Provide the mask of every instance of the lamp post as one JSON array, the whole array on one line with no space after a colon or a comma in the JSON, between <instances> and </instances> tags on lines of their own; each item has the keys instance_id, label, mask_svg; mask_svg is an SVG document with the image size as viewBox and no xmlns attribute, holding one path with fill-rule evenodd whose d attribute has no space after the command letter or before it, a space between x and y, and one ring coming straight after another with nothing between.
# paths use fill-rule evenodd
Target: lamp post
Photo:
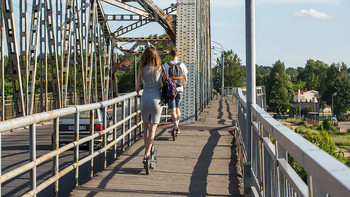
<instances>
[{"instance_id":1,"label":"lamp post","mask_svg":"<svg viewBox=\"0 0 350 197\"><path fill-rule=\"evenodd\" d=\"M222 57L220 58L222 59L221 62L222 66L221 71L221 99L223 99L224 89L224 51L223 47L220 43L213 41L212 41L213 43L218 44L221 48ZM215 47L214 48L215 50Z\"/></svg>"},{"instance_id":2,"label":"lamp post","mask_svg":"<svg viewBox=\"0 0 350 197\"><path fill-rule=\"evenodd\" d=\"M333 109L334 109L333 106L333 97L336 96L337 96L337 92L335 92L332 96L332 110L331 108L332 112L332 125L333 123L334 112Z\"/></svg>"}]
</instances>

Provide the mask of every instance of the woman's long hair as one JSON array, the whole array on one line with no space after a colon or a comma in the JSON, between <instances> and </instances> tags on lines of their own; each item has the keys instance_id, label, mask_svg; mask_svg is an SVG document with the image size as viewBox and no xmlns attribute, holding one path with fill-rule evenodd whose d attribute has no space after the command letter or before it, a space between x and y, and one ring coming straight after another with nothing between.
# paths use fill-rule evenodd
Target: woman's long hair
<instances>
[{"instance_id":1,"label":"woman's long hair","mask_svg":"<svg viewBox=\"0 0 350 197\"><path fill-rule=\"evenodd\" d=\"M143 81L143 72L144 66L148 64L151 67L156 67L158 71L159 70L161 66L161 61L158 52L156 48L151 46L147 48L141 58L140 62L140 66L139 71L141 74L141 81Z\"/></svg>"}]
</instances>

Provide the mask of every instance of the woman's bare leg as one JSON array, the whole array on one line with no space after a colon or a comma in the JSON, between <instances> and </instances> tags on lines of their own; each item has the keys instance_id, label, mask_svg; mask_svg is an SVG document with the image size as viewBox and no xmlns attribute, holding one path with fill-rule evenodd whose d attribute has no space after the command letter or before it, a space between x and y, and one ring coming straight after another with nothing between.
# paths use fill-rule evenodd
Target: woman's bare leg
<instances>
[{"instance_id":1,"label":"woman's bare leg","mask_svg":"<svg viewBox=\"0 0 350 197\"><path fill-rule=\"evenodd\" d=\"M147 154L146 147L148 147L148 137L150 133L151 118L150 116L148 122L144 123L144 138L145 152L144 156L145 158Z\"/></svg>"},{"instance_id":2,"label":"woman's bare leg","mask_svg":"<svg viewBox=\"0 0 350 197\"><path fill-rule=\"evenodd\" d=\"M149 134L148 134L145 146L145 156L148 157L150 156L150 152L152 145L154 141L155 134L158 123L151 123L150 125Z\"/></svg>"}]
</instances>

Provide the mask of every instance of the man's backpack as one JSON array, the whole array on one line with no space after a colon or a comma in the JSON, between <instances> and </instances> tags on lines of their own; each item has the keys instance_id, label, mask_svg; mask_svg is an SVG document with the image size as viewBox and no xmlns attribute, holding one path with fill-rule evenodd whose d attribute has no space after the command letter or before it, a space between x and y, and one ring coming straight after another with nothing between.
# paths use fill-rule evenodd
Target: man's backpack
<instances>
[{"instance_id":1,"label":"man's backpack","mask_svg":"<svg viewBox=\"0 0 350 197\"><path fill-rule=\"evenodd\" d=\"M179 62L176 64L171 64L170 62L166 63L169 65L168 73L169 77L175 81L176 85L176 87L182 87L183 85L183 74L180 66L181 62Z\"/></svg>"},{"instance_id":2,"label":"man's backpack","mask_svg":"<svg viewBox=\"0 0 350 197\"><path fill-rule=\"evenodd\" d=\"M165 82L163 79L162 95L162 99L161 103L166 104L174 100L177 94L176 84L175 84L174 80L170 78L165 70L165 68L163 64L162 66L163 73L165 76Z\"/></svg>"}]
</instances>

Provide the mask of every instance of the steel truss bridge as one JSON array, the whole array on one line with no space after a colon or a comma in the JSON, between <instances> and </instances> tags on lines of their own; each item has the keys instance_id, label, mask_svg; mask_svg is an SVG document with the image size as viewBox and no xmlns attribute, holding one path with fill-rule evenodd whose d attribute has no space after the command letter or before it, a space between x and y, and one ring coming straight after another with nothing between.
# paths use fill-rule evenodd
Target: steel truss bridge
<instances>
[{"instance_id":1,"label":"steel truss bridge","mask_svg":"<svg viewBox=\"0 0 350 197\"><path fill-rule=\"evenodd\" d=\"M185 95L184 116L186 121L193 122L206 104L211 93L210 54L210 36L209 1L203 0L179 0L163 10L151 0L43 0L23 1L3 0L0 7L1 38L0 73L1 120L5 120L5 77L10 78L12 85L15 116L19 117L61 108L67 105L86 104L104 101L111 99L116 95L117 87L115 75L116 50L124 54L123 58L130 56L143 54L138 46L146 46L158 41L167 42L166 46L176 45L180 52L180 60L186 64L189 70L187 94ZM157 23L166 31L167 37L125 37L131 32L152 22ZM11 76L5 76L5 55L8 61ZM106 6L114 7L112 14L104 11ZM111 25L112 21L115 24L129 22L126 26ZM40 100L35 99L35 92L40 92ZM121 43L130 43L130 48L123 47ZM163 54L164 48L158 50ZM52 95L52 102L48 95ZM19 18L15 17L17 11Z\"/></svg>"},{"instance_id":2,"label":"steel truss bridge","mask_svg":"<svg viewBox=\"0 0 350 197\"><path fill-rule=\"evenodd\" d=\"M6 138L5 132L28 126L30 132L24 131L29 138L25 147L30 147L23 153L29 153L29 161L20 163L12 169L0 170L0 186L29 171L29 190L25 191L25 196L35 196L52 185L55 197L59 194L59 180L71 172L74 186L79 185L79 170L84 165L90 165L89 178L94 176L94 158L102 157L104 170L107 165L107 152L113 154L113 158L139 140L143 132L138 100L135 92L114 98L116 90L114 74L115 70L115 50L123 53L124 57L142 54L138 46L147 46L156 41L167 42L176 46L180 51L180 61L184 62L189 70L187 87L185 91L184 105L182 109L184 121L194 122L212 98L211 71L210 4L210 0L181 0L165 9L161 9L151 0L55 0L34 0L30 3L26 0L20 1L2 0L0 6L0 38L1 92L0 155L7 150L2 150L1 138ZM350 193L349 168L316 146L270 117L264 110L266 98L263 89L255 87L255 35L254 0L246 0L246 20L247 86L245 92L240 88L225 88L225 95L237 103L237 124L235 138L244 178L244 191L246 196L346 196ZM59 148L59 118L66 115L75 115L74 141ZM151 22L158 23L167 33L168 37L124 37L130 32ZM37 149L37 124L44 121L49 122L53 149L44 153ZM14 106L17 118L5 120L5 77L11 80ZM79 139L79 113L90 112L90 136ZM302 180L288 162L289 153L306 171L307 181ZM95 109L101 109L103 114L102 131L93 131ZM50 175L43 181L37 175L37 168L51 164ZM128 26L116 28L110 25L111 21L130 22ZM39 111L34 110L36 87L40 93ZM102 147L94 149L94 139L102 136ZM62 166L69 149L75 158ZM104 12L106 6L112 6L122 14ZM89 151L80 151L79 146L89 142ZM108 113L113 114L111 126L107 124ZM131 48L124 48L121 43L131 43ZM113 135L113 140L107 142L107 135ZM8 62L10 68L5 70L5 58ZM19 8L19 17L15 17L15 12ZM53 98L53 102L49 101L49 93ZM0 164L6 158L0 156ZM162 54L165 49L159 49Z\"/></svg>"}]
</instances>

